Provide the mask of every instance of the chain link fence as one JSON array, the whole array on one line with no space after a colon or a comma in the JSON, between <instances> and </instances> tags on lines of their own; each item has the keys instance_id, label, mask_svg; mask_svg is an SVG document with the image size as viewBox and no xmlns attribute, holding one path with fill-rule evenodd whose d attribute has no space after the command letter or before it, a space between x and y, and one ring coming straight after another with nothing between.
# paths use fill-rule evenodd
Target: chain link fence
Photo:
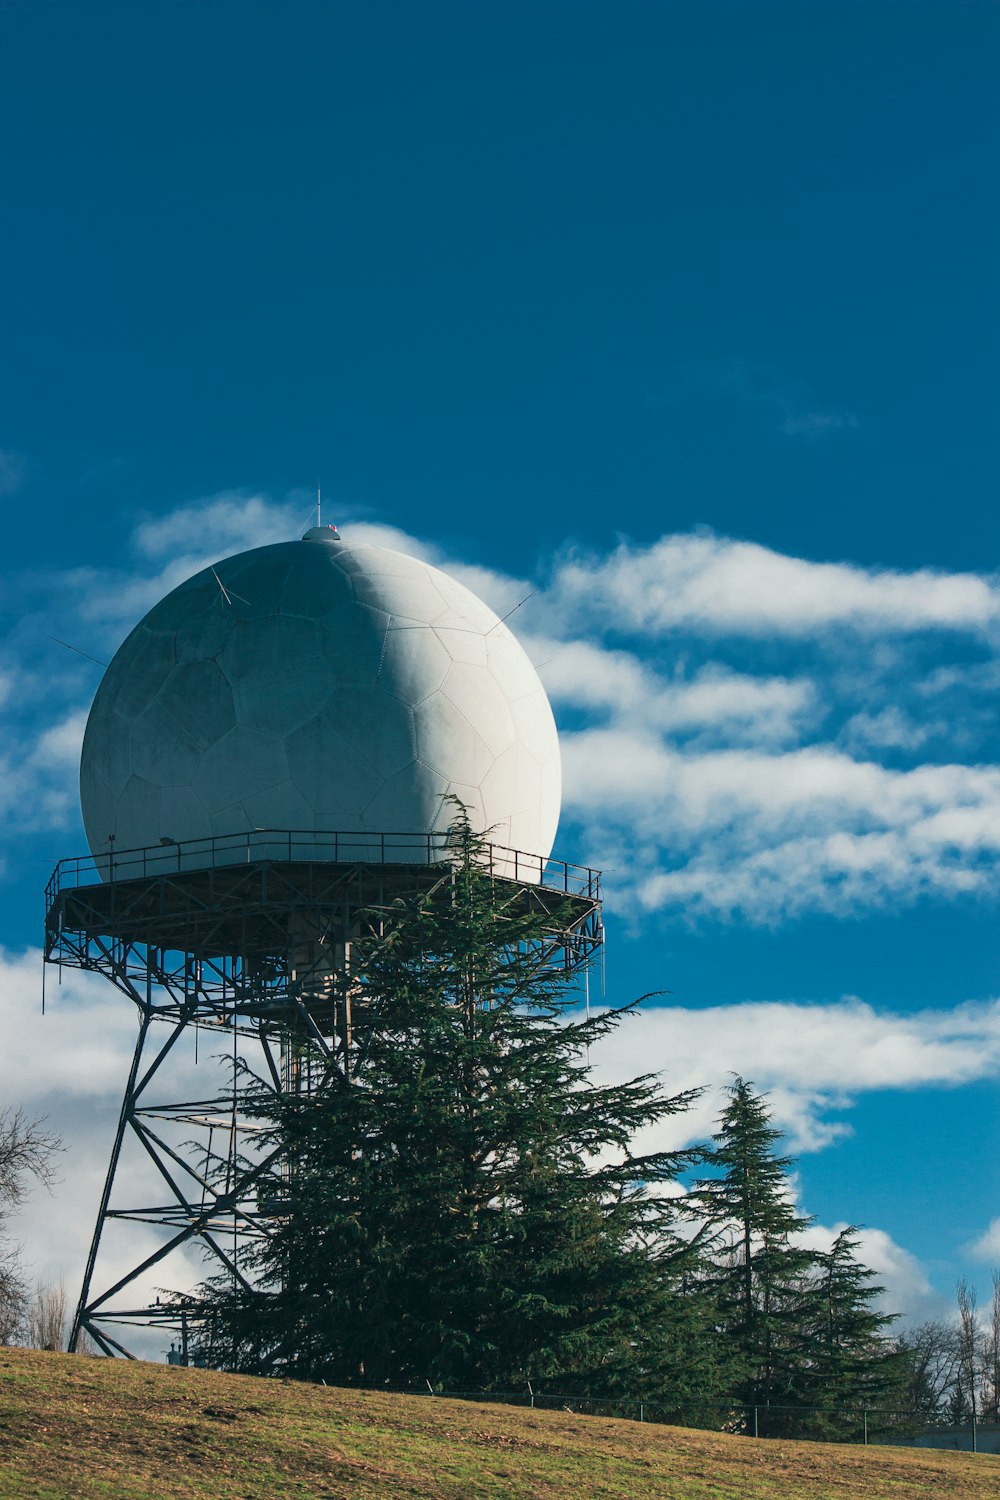
<instances>
[{"instance_id":1,"label":"chain link fence","mask_svg":"<svg viewBox=\"0 0 1000 1500\"><path fill-rule=\"evenodd\" d=\"M924 1415L911 1410L876 1407L814 1407L787 1404L747 1403L736 1399L720 1402L681 1403L614 1396L598 1398L528 1390L521 1392L423 1390L409 1393L484 1403L494 1403L532 1409L565 1411L576 1415L610 1417L640 1422L702 1429L761 1439L784 1439L863 1444L883 1444L951 1449L983 1453L1000 1453L1000 1424L971 1420L957 1424L928 1424Z\"/></svg>"}]
</instances>

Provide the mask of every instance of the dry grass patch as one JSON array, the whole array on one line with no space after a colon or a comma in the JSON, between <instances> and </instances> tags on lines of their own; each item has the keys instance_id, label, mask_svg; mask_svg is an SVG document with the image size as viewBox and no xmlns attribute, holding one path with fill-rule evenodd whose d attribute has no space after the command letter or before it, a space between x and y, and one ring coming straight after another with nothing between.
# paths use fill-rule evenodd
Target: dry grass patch
<instances>
[{"instance_id":1,"label":"dry grass patch","mask_svg":"<svg viewBox=\"0 0 1000 1500\"><path fill-rule=\"evenodd\" d=\"M435 1399L343 1390L167 1367L4 1349L0 1351L0 1494L7 1500L280 1500L287 1496L311 1500L508 1500L518 1496L547 1500L830 1500L922 1500L993 1500L1000 1485L1000 1464L994 1457L896 1449L755 1440L614 1420Z\"/></svg>"}]
</instances>

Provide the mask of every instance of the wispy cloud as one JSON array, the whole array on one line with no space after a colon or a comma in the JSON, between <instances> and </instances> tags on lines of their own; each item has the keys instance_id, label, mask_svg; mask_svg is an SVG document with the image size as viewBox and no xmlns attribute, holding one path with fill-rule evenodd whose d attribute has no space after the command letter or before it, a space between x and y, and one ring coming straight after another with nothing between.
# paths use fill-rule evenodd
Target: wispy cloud
<instances>
[{"instance_id":1,"label":"wispy cloud","mask_svg":"<svg viewBox=\"0 0 1000 1500\"><path fill-rule=\"evenodd\" d=\"M598 1079L618 1083L641 1072L660 1070L667 1091L703 1086L704 1091L692 1110L644 1130L635 1143L640 1150L677 1149L708 1140L716 1128L734 1072L752 1080L758 1090L766 1093L773 1120L794 1156L826 1151L853 1132L850 1113L858 1099L878 1094L889 1097L895 1090L949 1088L986 1079L1000 1079L1000 1001L973 1002L909 1014L877 1009L854 996L825 1005L786 1001L725 1003L697 1009L654 1003L628 1019L593 1052ZM884 1285L881 1307L910 1321L949 1315L950 1302L932 1287L927 1268L883 1228L870 1225L860 1228L861 1257ZM945 1258L963 1251L987 1262L1000 1260L1000 1219L971 1247L949 1243L946 1218L942 1223L940 1254ZM815 1224L803 1234L803 1243L824 1251L846 1223ZM801 1213L811 1211L796 1173L792 1185Z\"/></svg>"},{"instance_id":2,"label":"wispy cloud","mask_svg":"<svg viewBox=\"0 0 1000 1500\"><path fill-rule=\"evenodd\" d=\"M850 752L863 754L886 749L917 751L931 738L946 732L948 726L942 721L920 722L893 703L873 713L865 711L852 715L843 727L839 736L839 743Z\"/></svg>"},{"instance_id":3,"label":"wispy cloud","mask_svg":"<svg viewBox=\"0 0 1000 1500\"><path fill-rule=\"evenodd\" d=\"M609 870L611 901L636 909L775 923L807 911L846 913L919 898L994 894L1000 887L1000 743L994 730L1000 581L992 574L891 570L794 558L748 542L698 533L664 537L647 547L622 542L609 556L569 554L557 561L547 587L526 613L531 645L564 727L565 810L582 834L586 857Z\"/></svg>"},{"instance_id":4,"label":"wispy cloud","mask_svg":"<svg viewBox=\"0 0 1000 1500\"><path fill-rule=\"evenodd\" d=\"M662 1069L670 1090L710 1085L694 1110L656 1129L672 1149L709 1137L721 1108L724 1088L738 1072L769 1093L775 1121L797 1153L821 1150L850 1131L849 1110L858 1096L917 1087L943 1087L1000 1077L1000 1001L970 1002L956 1007L903 1014L877 1010L854 996L828 1005L804 1004L787 1001L731 1003L699 1008L654 1004L622 1026L601 1046L601 1075L617 1081L651 1069Z\"/></svg>"},{"instance_id":5,"label":"wispy cloud","mask_svg":"<svg viewBox=\"0 0 1000 1500\"><path fill-rule=\"evenodd\" d=\"M973 1259L994 1265L1000 1265L1000 1217L993 1218L981 1235L964 1248Z\"/></svg>"},{"instance_id":6,"label":"wispy cloud","mask_svg":"<svg viewBox=\"0 0 1000 1500\"><path fill-rule=\"evenodd\" d=\"M811 680L735 672L722 665L707 664L689 673L664 677L633 652L600 646L581 640L561 642L548 637L525 638L553 704L587 709L604 721L627 722L634 731L650 728L683 737L695 734L723 740L735 736L744 742L780 743L795 738L816 712L816 692Z\"/></svg>"},{"instance_id":7,"label":"wispy cloud","mask_svg":"<svg viewBox=\"0 0 1000 1500\"><path fill-rule=\"evenodd\" d=\"M903 1325L928 1319L946 1317L954 1310L951 1302L932 1287L926 1268L920 1260L900 1245L884 1229L863 1227L858 1232L860 1262L875 1274L876 1284L883 1288L877 1307L884 1313L899 1316ZM829 1251L836 1236L850 1226L842 1221L829 1226L815 1224L799 1238L808 1248L821 1252Z\"/></svg>"},{"instance_id":8,"label":"wispy cloud","mask_svg":"<svg viewBox=\"0 0 1000 1500\"><path fill-rule=\"evenodd\" d=\"M0 449L0 496L11 496L18 492L23 481L26 466L23 456L12 450Z\"/></svg>"},{"instance_id":9,"label":"wispy cloud","mask_svg":"<svg viewBox=\"0 0 1000 1500\"><path fill-rule=\"evenodd\" d=\"M855 415L849 412L809 411L794 412L790 411L779 424L779 430L788 436L797 437L816 438L835 431L856 429L860 425Z\"/></svg>"},{"instance_id":10,"label":"wispy cloud","mask_svg":"<svg viewBox=\"0 0 1000 1500\"><path fill-rule=\"evenodd\" d=\"M235 552L297 538L316 522L310 502L302 491L279 503L256 493L224 492L178 508L162 516L141 521L133 531L132 546L137 556L176 567L177 562L194 556L212 561ZM427 555L429 548L399 529L355 518L350 525L351 538L356 542L379 545L421 556Z\"/></svg>"},{"instance_id":11,"label":"wispy cloud","mask_svg":"<svg viewBox=\"0 0 1000 1500\"><path fill-rule=\"evenodd\" d=\"M0 728L0 826L11 832L41 831L65 826L75 813L79 759L87 712L77 707L55 722L34 730L15 727Z\"/></svg>"},{"instance_id":12,"label":"wispy cloud","mask_svg":"<svg viewBox=\"0 0 1000 1500\"><path fill-rule=\"evenodd\" d=\"M736 914L773 923L809 909L848 912L867 905L934 892L944 895L996 889L1000 848L1000 767L930 765L897 771L821 746L766 753L756 748L682 753L651 733L616 727L569 734L564 740L566 806L575 819L590 828L591 847L607 849L622 900L637 897L646 909L670 905L691 915ZM646 853L618 856L631 843Z\"/></svg>"},{"instance_id":13,"label":"wispy cloud","mask_svg":"<svg viewBox=\"0 0 1000 1500\"><path fill-rule=\"evenodd\" d=\"M838 432L856 430L860 425L857 415L846 408L820 402L804 380L772 366L744 359L733 358L692 366L682 371L657 394L657 402L671 406L684 402L693 394L743 413L763 432L800 440L817 440Z\"/></svg>"}]
</instances>

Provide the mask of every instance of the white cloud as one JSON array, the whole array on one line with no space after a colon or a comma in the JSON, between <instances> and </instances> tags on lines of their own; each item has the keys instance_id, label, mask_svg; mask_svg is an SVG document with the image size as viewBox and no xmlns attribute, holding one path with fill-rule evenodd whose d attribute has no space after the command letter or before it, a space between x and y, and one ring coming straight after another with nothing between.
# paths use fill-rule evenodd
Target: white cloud
<instances>
[{"instance_id":1,"label":"white cloud","mask_svg":"<svg viewBox=\"0 0 1000 1500\"><path fill-rule=\"evenodd\" d=\"M995 1265L1000 1265L1000 1216L991 1220L986 1229L975 1240L965 1247L968 1254L974 1259Z\"/></svg>"},{"instance_id":2,"label":"white cloud","mask_svg":"<svg viewBox=\"0 0 1000 1500\"><path fill-rule=\"evenodd\" d=\"M893 703L875 713L863 711L851 717L840 732L839 741L844 748L854 753L866 753L883 749L919 750L933 735L941 733L945 726L932 722L919 723Z\"/></svg>"},{"instance_id":3,"label":"white cloud","mask_svg":"<svg viewBox=\"0 0 1000 1500\"><path fill-rule=\"evenodd\" d=\"M643 725L680 735L695 733L737 737L745 741L782 742L797 736L815 713L815 688L809 679L749 675L711 664L698 668L689 676L662 677L632 652L599 646L584 640L561 642L548 637L528 637L525 642L553 702L608 715L637 727Z\"/></svg>"},{"instance_id":4,"label":"white cloud","mask_svg":"<svg viewBox=\"0 0 1000 1500\"><path fill-rule=\"evenodd\" d=\"M794 1156L826 1150L851 1133L850 1110L859 1096L920 1088L951 1088L985 1079L1000 1079L1000 999L908 1014L877 1010L859 999L848 997L832 1004L814 1005L784 1001L722 1004L696 1009L653 1002L627 1019L592 1054L597 1081L616 1084L639 1074L659 1071L668 1094L702 1086L706 1089L692 1110L642 1131L635 1144L642 1150L677 1150L709 1139L715 1131L734 1074L740 1074L767 1096L772 1120ZM861 1226L859 1259L874 1271L885 1289L880 1308L912 1321L949 1315L950 1302L932 1287L926 1267L881 1227ZM805 1243L825 1251L846 1223L813 1225L803 1236ZM1000 1258L1000 1219L970 1251L983 1259ZM970 1248L949 1244L945 1216L939 1242L942 1259ZM810 1212L796 1174L791 1185L800 1213Z\"/></svg>"},{"instance_id":5,"label":"white cloud","mask_svg":"<svg viewBox=\"0 0 1000 1500\"><path fill-rule=\"evenodd\" d=\"M863 634L939 630L980 633L995 625L1000 613L1000 588L993 576L922 569L907 573L843 563L821 563L788 556L751 542L699 533L666 537L646 548L622 543L606 558L581 556L564 560L553 579L550 608L584 629L632 630L655 635L685 630L710 635L740 634L755 637L808 637L840 628Z\"/></svg>"},{"instance_id":6,"label":"white cloud","mask_svg":"<svg viewBox=\"0 0 1000 1500\"><path fill-rule=\"evenodd\" d=\"M858 1245L857 1256L860 1263L875 1273L876 1282L883 1290L875 1305L878 1311L888 1315L898 1314L904 1324L922 1321L948 1314L952 1309L949 1301L932 1287L926 1268L920 1260L900 1245L882 1228L860 1227L857 1232ZM805 1247L821 1253L829 1251L836 1237L850 1226L842 1221L830 1226L814 1224L800 1238Z\"/></svg>"},{"instance_id":7,"label":"white cloud","mask_svg":"<svg viewBox=\"0 0 1000 1500\"><path fill-rule=\"evenodd\" d=\"M36 733L9 723L0 730L0 826L9 832L38 831L65 826L74 811L77 796L79 755L86 719L85 710L75 709Z\"/></svg>"},{"instance_id":8,"label":"white cloud","mask_svg":"<svg viewBox=\"0 0 1000 1500\"><path fill-rule=\"evenodd\" d=\"M232 552L286 540L311 524L299 503L275 503L265 496L223 492L190 505L177 508L163 516L140 522L133 534L133 546L138 555L155 560L172 559L193 554L210 556L213 560Z\"/></svg>"},{"instance_id":9,"label":"white cloud","mask_svg":"<svg viewBox=\"0 0 1000 1500\"><path fill-rule=\"evenodd\" d=\"M670 1092L706 1085L710 1088L692 1112L665 1124L671 1149L711 1135L733 1073L739 1073L769 1095L775 1123L788 1137L795 1153L822 1149L851 1129L844 1115L858 1095L897 1089L952 1086L1000 1076L1000 1000L967 1003L948 1010L928 1010L907 1014L877 1011L861 1000L850 996L834 1004L812 1005L784 1001L723 1004L696 1009L653 1003L619 1027L601 1046L600 1076L622 1080L642 1072L661 1070Z\"/></svg>"},{"instance_id":10,"label":"white cloud","mask_svg":"<svg viewBox=\"0 0 1000 1500\"><path fill-rule=\"evenodd\" d=\"M41 950L33 949L17 952L0 948L0 989L4 995L5 1041L0 1057L0 1098L16 1100L35 1111L43 1100L90 1100L120 1091L136 1036L137 1016L130 1002L101 978L69 969L60 977L50 965L46 973L45 1014L42 1010L43 967Z\"/></svg>"},{"instance_id":11,"label":"white cloud","mask_svg":"<svg viewBox=\"0 0 1000 1500\"><path fill-rule=\"evenodd\" d=\"M35 753L41 763L61 768L71 767L75 773L78 766L87 716L85 710L75 710L43 732L38 741Z\"/></svg>"},{"instance_id":12,"label":"white cloud","mask_svg":"<svg viewBox=\"0 0 1000 1500\"><path fill-rule=\"evenodd\" d=\"M646 728L617 723L612 727L583 730L564 736L565 807L589 832L590 858L611 870L610 899L625 902L637 895L647 909L682 906L688 915L739 912L750 919L771 922L807 909L848 912L860 905L932 891L944 895L996 889L1000 846L1000 767L945 764L894 770L825 745L768 752L761 748L686 752ZM641 846L624 857L630 836Z\"/></svg>"},{"instance_id":13,"label":"white cloud","mask_svg":"<svg viewBox=\"0 0 1000 1500\"><path fill-rule=\"evenodd\" d=\"M139 524L132 535L133 547L138 556L171 563L194 555L210 561L250 548L296 539L316 522L310 503L302 492L283 502L275 502L266 496L223 492ZM398 528L349 518L347 526L352 541L383 546L418 556L427 556L431 549Z\"/></svg>"}]
</instances>

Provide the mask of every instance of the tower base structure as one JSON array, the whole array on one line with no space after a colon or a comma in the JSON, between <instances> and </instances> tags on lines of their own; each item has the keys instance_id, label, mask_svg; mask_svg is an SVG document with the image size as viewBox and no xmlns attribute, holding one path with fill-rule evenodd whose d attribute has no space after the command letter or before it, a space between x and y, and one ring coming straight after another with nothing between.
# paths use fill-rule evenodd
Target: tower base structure
<instances>
[{"instance_id":1,"label":"tower base structure","mask_svg":"<svg viewBox=\"0 0 1000 1500\"><path fill-rule=\"evenodd\" d=\"M260 1200L256 1187L274 1158L254 1143L255 1124L241 1115L235 1067L224 1068L218 1057L245 1062L277 1092L316 1092L350 1074L355 1048L350 956L352 942L377 943L398 907L448 890L456 876L456 846L448 833L366 835L256 830L250 833L59 862L46 891L45 962L101 974L135 1005L138 1030L72 1329L70 1349L85 1332L105 1355L131 1357L123 1327L161 1327L179 1340L183 1359L197 1318L197 1301L175 1293L143 1304L137 1287L172 1256L195 1244L221 1272L251 1290L244 1266L247 1247L269 1233L281 1206ZM489 874L498 918L513 906L541 917L530 952L539 970L585 971L603 941L599 872L482 843L475 858ZM217 1084L190 1097L178 1044L191 1034L215 1059ZM143 1226L144 1250L124 1273L102 1282L103 1251L113 1233L118 1262L128 1254L122 1238L130 1226ZM153 1170L157 1200L130 1204L125 1152L137 1150Z\"/></svg>"}]
</instances>

